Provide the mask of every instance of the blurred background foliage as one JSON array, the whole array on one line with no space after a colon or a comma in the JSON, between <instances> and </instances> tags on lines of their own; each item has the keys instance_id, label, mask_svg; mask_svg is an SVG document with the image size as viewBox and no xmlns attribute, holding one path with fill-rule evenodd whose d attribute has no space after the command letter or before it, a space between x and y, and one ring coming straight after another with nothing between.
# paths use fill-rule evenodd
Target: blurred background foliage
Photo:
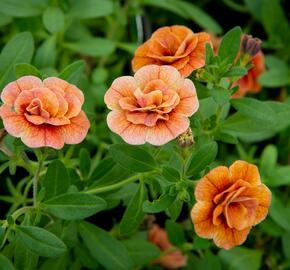
<instances>
[{"instance_id":1,"label":"blurred background foliage","mask_svg":"<svg viewBox=\"0 0 290 270\"><path fill-rule=\"evenodd\" d=\"M110 133L105 122L106 111L103 99L104 94L114 79L119 76L132 74L130 62L137 46L148 38L154 30L161 26L177 24L186 25L195 32L208 31L221 36L234 26L239 25L243 31L264 40L262 49L266 56L267 71L258 79L264 88L255 98L262 100L276 100L289 103L290 83L290 31L289 18L290 4L285 0L226 0L220 1L212 0L188 1L174 0L8 0L0 0L0 46L3 50L0 56L0 87L24 74L38 75L38 69L44 77L59 75L78 85L85 95L84 109L89 117L92 125L86 142L70 151L78 154L77 148L82 147L88 149L80 152L81 160L90 160L82 163L84 178L89 165L92 172L90 176L99 186L113 178L115 182L126 175L126 170L120 169L108 158L98 164L100 158L106 156L108 143L121 141ZM217 164L229 164L236 159L241 159L258 164L263 180L272 190L273 198L270 214L266 221L254 228L244 246L229 251L219 250L208 241L198 238L194 233L186 212L180 215L177 223L165 223L171 241L178 246L184 245L183 237L193 240L193 251L189 256L189 265L183 269L204 269L255 270L260 269L283 270L290 269L290 139L290 126L282 125L278 132L260 135L258 123L243 118L241 122L227 123L227 128L242 141L238 144L220 144ZM132 183L122 192L108 195L112 210L94 217L90 220L109 231L122 215L123 208L114 209L121 199L126 206L136 190L136 186ZM85 248L79 247L78 256L84 256L82 264L91 269L103 269L93 259L85 256ZM20 170L7 185L3 180L0 185L2 189L16 192L13 185L21 175ZM64 270L61 259L45 261L41 269L47 269L52 266ZM212 105L203 99L205 113L210 118ZM128 240L126 244L132 252L138 248ZM0 205L0 214L3 218L7 205ZM267 123L267 130L275 129L276 123ZM13 167L9 164L0 167L2 172L8 167L12 173ZM164 226L164 215L159 215L157 220ZM182 237L176 240L175 235L179 227ZM146 244L140 242L140 250L146 250ZM70 265L68 269L78 269L77 263ZM198 84L198 94L202 94L203 86ZM77 154L68 153L63 159ZM140 253L136 260L143 261ZM5 201L6 196L2 196L0 200ZM172 151L169 145L166 151ZM153 266L149 269L161 269ZM65 163L69 167L74 165Z\"/></svg>"}]
</instances>

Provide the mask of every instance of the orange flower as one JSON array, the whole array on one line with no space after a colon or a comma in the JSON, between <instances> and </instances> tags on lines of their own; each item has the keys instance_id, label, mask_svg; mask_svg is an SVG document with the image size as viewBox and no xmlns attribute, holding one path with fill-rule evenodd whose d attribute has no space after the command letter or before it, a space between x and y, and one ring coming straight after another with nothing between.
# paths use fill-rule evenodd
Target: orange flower
<instances>
[{"instance_id":1,"label":"orange flower","mask_svg":"<svg viewBox=\"0 0 290 270\"><path fill-rule=\"evenodd\" d=\"M165 255L161 256L156 260L154 262L155 264L159 264L169 269L175 269L186 266L187 262L187 256L183 255L179 250L173 250L176 248L170 242L167 235L166 231L158 226L157 224L154 224L151 228L149 232L149 241L154 244L158 246L161 251L169 252ZM173 249L172 253L170 250Z\"/></svg>"},{"instance_id":2,"label":"orange flower","mask_svg":"<svg viewBox=\"0 0 290 270\"><path fill-rule=\"evenodd\" d=\"M228 168L224 166L219 166L212 170L198 182L195 191L195 195L197 202L194 206L191 213L192 220L197 234L201 237L213 239L216 245L221 248L228 249L241 244L245 241L249 232L253 226L261 222L267 215L271 199L271 192L265 185L261 183L260 176L257 167L244 161L236 161Z\"/></svg>"},{"instance_id":3,"label":"orange flower","mask_svg":"<svg viewBox=\"0 0 290 270\"><path fill-rule=\"evenodd\" d=\"M244 96L248 93L257 93L261 90L261 86L258 82L258 77L265 71L265 67L264 54L260 50L251 60L251 62L253 66L251 69L249 69L247 74L234 83L234 86L239 84L239 90L232 96L236 98Z\"/></svg>"},{"instance_id":4,"label":"orange flower","mask_svg":"<svg viewBox=\"0 0 290 270\"><path fill-rule=\"evenodd\" d=\"M63 80L53 77L47 78L42 82L39 78L32 76L24 76L17 80L8 84L2 91L1 98L4 104L0 108L0 115L3 120L3 124L8 133L15 137L20 137L24 144L33 148L48 146L57 149L63 148L64 143L73 144L80 143L85 137L88 131L90 124L85 114L81 109L84 99L82 92L75 86L70 84Z\"/></svg>"},{"instance_id":5,"label":"orange flower","mask_svg":"<svg viewBox=\"0 0 290 270\"><path fill-rule=\"evenodd\" d=\"M132 66L134 73L140 68L146 65L154 64L161 65L169 65L173 66L179 70L183 77L187 77L195 70L204 66L205 64L205 44L210 42L210 36L204 32L194 34L188 27L175 25L168 27L162 27L153 33L150 39L138 48L132 61Z\"/></svg>"},{"instance_id":6,"label":"orange flower","mask_svg":"<svg viewBox=\"0 0 290 270\"><path fill-rule=\"evenodd\" d=\"M166 66L148 65L137 71L134 77L128 76L124 76L116 79L108 90L105 95L105 102L108 108L112 110L108 115L107 122L110 129L121 136L127 143L135 145L142 144L148 142L154 145L163 145L176 137L186 131L189 126L189 121L188 117L194 114L197 110L199 105L194 84L188 79L181 78L180 74L174 67Z\"/></svg>"}]
</instances>

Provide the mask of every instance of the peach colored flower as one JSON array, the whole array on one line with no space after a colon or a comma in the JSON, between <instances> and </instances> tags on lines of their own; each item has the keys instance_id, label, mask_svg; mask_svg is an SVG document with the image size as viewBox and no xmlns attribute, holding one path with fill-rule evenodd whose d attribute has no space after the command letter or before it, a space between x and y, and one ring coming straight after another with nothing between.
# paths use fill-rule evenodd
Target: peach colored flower
<instances>
[{"instance_id":1,"label":"peach colored flower","mask_svg":"<svg viewBox=\"0 0 290 270\"><path fill-rule=\"evenodd\" d=\"M105 95L105 102L108 108L112 110L107 117L107 122L110 129L121 136L127 143L135 145L143 144L146 142L156 145L162 145L172 140L187 130L189 126L189 121L188 117L194 114L197 110L199 105L194 84L188 79L182 78L179 72L174 67L166 66L148 65L137 71L134 77L128 76L124 76L116 79L108 90Z\"/></svg>"},{"instance_id":2,"label":"peach colored flower","mask_svg":"<svg viewBox=\"0 0 290 270\"><path fill-rule=\"evenodd\" d=\"M195 70L204 66L205 64L205 44L210 42L210 37L206 32L194 33L187 27L178 25L162 27L153 33L150 39L138 48L132 61L132 66L134 73L140 68L146 65L154 64L161 65L169 65L173 66L179 70L183 77L187 77Z\"/></svg>"},{"instance_id":3,"label":"peach colored flower","mask_svg":"<svg viewBox=\"0 0 290 270\"><path fill-rule=\"evenodd\" d=\"M160 250L164 252L168 252L168 253L160 257L154 261L154 264L159 264L167 268L168 269L175 269L186 266L187 262L187 256L183 255L179 250L173 250L176 248L170 242L167 235L166 231L158 226L159 225L155 224L150 228L149 235L149 241L159 247ZM170 250L173 249L172 253Z\"/></svg>"},{"instance_id":4,"label":"peach colored flower","mask_svg":"<svg viewBox=\"0 0 290 270\"><path fill-rule=\"evenodd\" d=\"M228 249L241 244L245 241L249 232L253 226L261 222L267 215L271 199L271 192L265 185L261 183L259 172L256 166L243 161L236 161L228 168L224 166L219 166L212 170L199 181L195 190L195 195L197 202L194 206L191 213L192 220L197 234L201 237L213 239L216 245L221 248Z\"/></svg>"},{"instance_id":5,"label":"peach colored flower","mask_svg":"<svg viewBox=\"0 0 290 270\"><path fill-rule=\"evenodd\" d=\"M88 131L90 124L85 114L81 109L84 99L82 92L75 86L61 79L53 77L47 78L43 82L38 78L34 76L24 76L17 80L8 84L3 90L1 94L1 98L4 104L0 108L0 115L3 120L4 126L8 133L15 137L20 137L24 144L33 148L48 146L57 149L63 148L64 143L73 144L80 143L85 137Z\"/></svg>"},{"instance_id":6,"label":"peach colored flower","mask_svg":"<svg viewBox=\"0 0 290 270\"><path fill-rule=\"evenodd\" d=\"M258 81L258 77L265 71L265 67L264 54L260 50L251 60L251 62L253 66L251 69L249 69L247 74L234 83L234 86L239 84L239 90L232 96L236 98L244 96L248 93L257 93L261 90L261 86Z\"/></svg>"}]
</instances>

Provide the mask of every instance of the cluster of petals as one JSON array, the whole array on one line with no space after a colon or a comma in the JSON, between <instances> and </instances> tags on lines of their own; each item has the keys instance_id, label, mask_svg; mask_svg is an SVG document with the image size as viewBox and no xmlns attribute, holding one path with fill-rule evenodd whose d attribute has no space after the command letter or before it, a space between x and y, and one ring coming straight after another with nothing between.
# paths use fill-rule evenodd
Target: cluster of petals
<instances>
[{"instance_id":1,"label":"cluster of petals","mask_svg":"<svg viewBox=\"0 0 290 270\"><path fill-rule=\"evenodd\" d=\"M204 32L194 33L187 27L178 25L162 27L153 33L150 39L139 47L136 51L132 63L132 67L134 72L144 66L153 64L160 65L169 65L175 67L180 72L183 77L189 76L193 71L202 67L205 65L205 44L210 42L210 35Z\"/></svg>"},{"instance_id":2,"label":"cluster of petals","mask_svg":"<svg viewBox=\"0 0 290 270\"><path fill-rule=\"evenodd\" d=\"M168 252L167 254L160 257L154 261L154 264L158 264L166 268L167 269L175 269L186 266L187 262L187 256L183 255L179 250L173 250L172 252ZM156 224L155 224L150 228L148 237L150 242L156 245L162 251L168 251L175 248L170 242L167 235L166 231Z\"/></svg>"},{"instance_id":3,"label":"cluster of petals","mask_svg":"<svg viewBox=\"0 0 290 270\"><path fill-rule=\"evenodd\" d=\"M148 65L138 70L134 76L125 76L117 78L113 83L105 95L105 102L108 108L112 110L107 117L107 122L110 129L121 136L127 143L135 145L143 144L147 142L153 145L162 145L174 139L188 129L189 125L189 121L188 117L192 116L197 110L199 105L194 84L188 79L184 79L175 67L169 66Z\"/></svg>"},{"instance_id":4,"label":"cluster of petals","mask_svg":"<svg viewBox=\"0 0 290 270\"><path fill-rule=\"evenodd\" d=\"M267 215L271 199L271 192L265 185L261 183L259 172L256 166L243 161L236 161L228 168L224 166L219 166L212 170L199 181L195 190L195 196L197 201L192 210L191 215L196 232L200 237L212 239L218 247L228 249L241 244L246 240L248 234L253 226L261 222Z\"/></svg>"},{"instance_id":5,"label":"cluster of petals","mask_svg":"<svg viewBox=\"0 0 290 270\"><path fill-rule=\"evenodd\" d=\"M64 143L71 144L76 144L81 142L85 137L88 131L90 124L85 114L81 109L84 99L83 93L75 86L61 79L53 77L49 77L43 81L37 77L33 76L25 76L8 84L3 90L1 94L1 99L3 104L0 108L0 114L5 128L8 133L15 137L21 138L24 144L32 148L45 147L45 146L59 149L63 147Z\"/></svg>"}]
</instances>

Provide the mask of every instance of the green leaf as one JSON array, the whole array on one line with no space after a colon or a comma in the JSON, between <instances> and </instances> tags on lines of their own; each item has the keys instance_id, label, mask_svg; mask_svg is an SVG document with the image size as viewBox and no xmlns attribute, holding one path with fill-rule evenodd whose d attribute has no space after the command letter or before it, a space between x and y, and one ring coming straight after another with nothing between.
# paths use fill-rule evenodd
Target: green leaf
<instances>
[{"instance_id":1,"label":"green leaf","mask_svg":"<svg viewBox=\"0 0 290 270\"><path fill-rule=\"evenodd\" d=\"M60 78L69 82L73 84L77 84L78 83L80 78L83 73L85 66L85 61L81 60L79 60L69 65L63 70L60 72L59 77Z\"/></svg>"},{"instance_id":2,"label":"green leaf","mask_svg":"<svg viewBox=\"0 0 290 270\"><path fill-rule=\"evenodd\" d=\"M42 19L43 19L43 23L47 30L51 33L56 33L62 30L63 30L65 23L65 18L62 10L58 7L49 7L44 13Z\"/></svg>"},{"instance_id":3,"label":"green leaf","mask_svg":"<svg viewBox=\"0 0 290 270\"><path fill-rule=\"evenodd\" d=\"M168 166L164 166L162 169L162 174L166 180L173 182L176 182L180 180L181 178L179 171L173 168Z\"/></svg>"},{"instance_id":4,"label":"green leaf","mask_svg":"<svg viewBox=\"0 0 290 270\"><path fill-rule=\"evenodd\" d=\"M193 244L192 246L194 250L207 249L212 245L211 241L207 239L201 238L197 236L196 237L195 235Z\"/></svg>"},{"instance_id":5,"label":"green leaf","mask_svg":"<svg viewBox=\"0 0 290 270\"><path fill-rule=\"evenodd\" d=\"M14 36L5 46L2 50L0 56L0 90L9 82L15 79L14 69L14 65L18 63L29 63L32 57L34 49L34 42L31 33L27 32L23 32Z\"/></svg>"},{"instance_id":6,"label":"green leaf","mask_svg":"<svg viewBox=\"0 0 290 270\"><path fill-rule=\"evenodd\" d=\"M98 260L99 263L109 270L129 270L133 269L133 263L125 246L105 231L89 223L85 222L79 222L79 232L85 244L94 258Z\"/></svg>"},{"instance_id":7,"label":"green leaf","mask_svg":"<svg viewBox=\"0 0 290 270\"><path fill-rule=\"evenodd\" d=\"M123 243L126 247L128 250L130 256L133 261L134 265L139 267L150 263L155 259L159 257L160 256L160 252L159 248L155 245L144 240L138 239L131 239L123 242Z\"/></svg>"},{"instance_id":8,"label":"green leaf","mask_svg":"<svg viewBox=\"0 0 290 270\"><path fill-rule=\"evenodd\" d=\"M69 11L69 15L80 19L88 19L93 18L104 17L109 15L114 11L114 7L113 4L111 0L84 0L80 1L76 0L75 2L74 0L72 5L71 3L71 7Z\"/></svg>"},{"instance_id":9,"label":"green leaf","mask_svg":"<svg viewBox=\"0 0 290 270\"><path fill-rule=\"evenodd\" d=\"M290 220L290 215L289 210L276 195L272 194L271 206L270 207L269 214L272 219L281 227L287 231L290 231L290 226L289 228Z\"/></svg>"},{"instance_id":10,"label":"green leaf","mask_svg":"<svg viewBox=\"0 0 290 270\"><path fill-rule=\"evenodd\" d=\"M143 204L143 211L147 213L156 213L161 212L165 210L174 202L175 198L175 197L168 195L170 194L164 193L158 199L151 202L147 201L146 200Z\"/></svg>"},{"instance_id":11,"label":"green leaf","mask_svg":"<svg viewBox=\"0 0 290 270\"><path fill-rule=\"evenodd\" d=\"M45 260L43 264L41 266L40 270L52 270L50 269L57 270L62 270L66 269L67 263L69 259L66 253L62 256L57 258L49 259Z\"/></svg>"},{"instance_id":12,"label":"green leaf","mask_svg":"<svg viewBox=\"0 0 290 270\"><path fill-rule=\"evenodd\" d=\"M91 164L90 154L87 149L83 148L82 148L79 153L79 161L80 171L83 177L86 178L90 172Z\"/></svg>"},{"instance_id":13,"label":"green leaf","mask_svg":"<svg viewBox=\"0 0 290 270\"><path fill-rule=\"evenodd\" d=\"M221 262L220 261L219 257L213 254L210 250L206 250L204 256L204 257L201 263L201 269L204 270L211 270L213 269L218 270L222 270Z\"/></svg>"},{"instance_id":14,"label":"green leaf","mask_svg":"<svg viewBox=\"0 0 290 270\"><path fill-rule=\"evenodd\" d=\"M71 220L82 219L90 216L100 211L105 209L107 205L105 201L101 198L97 197L93 195L82 193L69 193L58 196L46 201L42 205L43 209L48 212L57 217L67 220Z\"/></svg>"},{"instance_id":15,"label":"green leaf","mask_svg":"<svg viewBox=\"0 0 290 270\"><path fill-rule=\"evenodd\" d=\"M214 139L220 141L230 144L238 144L239 141L238 141L237 137L231 134L225 132L217 131L214 135Z\"/></svg>"},{"instance_id":16,"label":"green leaf","mask_svg":"<svg viewBox=\"0 0 290 270\"><path fill-rule=\"evenodd\" d=\"M172 221L176 221L180 214L182 209L183 204L183 200L182 202L178 197L178 195L173 202L166 210L167 217L168 215Z\"/></svg>"},{"instance_id":17,"label":"green leaf","mask_svg":"<svg viewBox=\"0 0 290 270\"><path fill-rule=\"evenodd\" d=\"M234 61L239 51L240 47L240 41L242 32L240 27L234 27L234 28L227 32L222 39L221 43L219 47L218 54L221 58L222 59L227 59L227 61L232 62Z\"/></svg>"},{"instance_id":18,"label":"green leaf","mask_svg":"<svg viewBox=\"0 0 290 270\"><path fill-rule=\"evenodd\" d=\"M28 75L32 75L36 76L40 78L42 78L42 74L41 73L38 69L31 65L30 64L20 63L21 64L16 64L14 67L15 73L17 78Z\"/></svg>"},{"instance_id":19,"label":"green leaf","mask_svg":"<svg viewBox=\"0 0 290 270\"><path fill-rule=\"evenodd\" d=\"M259 163L259 167L262 174L266 176L268 176L274 169L277 162L278 154L277 148L273 145L267 145L264 149L261 156Z\"/></svg>"},{"instance_id":20,"label":"green leaf","mask_svg":"<svg viewBox=\"0 0 290 270\"><path fill-rule=\"evenodd\" d=\"M127 169L128 169L135 172L147 172L155 170L157 167L156 161L154 159L148 152L144 150L139 147L130 145L122 144L115 144L111 146L110 145L109 152L110 154L113 159L118 163Z\"/></svg>"},{"instance_id":21,"label":"green leaf","mask_svg":"<svg viewBox=\"0 0 290 270\"><path fill-rule=\"evenodd\" d=\"M112 41L104 38L94 37L96 38L91 37L89 38L84 38L80 40L75 42L65 43L64 46L69 49L80 54L95 57L100 57L106 55L112 54L115 50L116 48L116 43Z\"/></svg>"},{"instance_id":22,"label":"green leaf","mask_svg":"<svg viewBox=\"0 0 290 270\"><path fill-rule=\"evenodd\" d=\"M196 174L202 171L210 164L214 161L217 154L218 148L217 143L215 142L210 142L210 143L199 145L195 148L188 161L186 167L187 174L190 175Z\"/></svg>"},{"instance_id":23,"label":"green leaf","mask_svg":"<svg viewBox=\"0 0 290 270\"><path fill-rule=\"evenodd\" d=\"M4 255L0 254L0 270L13 270L15 269L13 265L10 260L6 257Z\"/></svg>"},{"instance_id":24,"label":"green leaf","mask_svg":"<svg viewBox=\"0 0 290 270\"><path fill-rule=\"evenodd\" d=\"M2 13L16 17L29 17L33 16L40 15L43 11L47 2L47 0L24 0L26 1L18 0L1 0L0 3L0 9Z\"/></svg>"},{"instance_id":25,"label":"green leaf","mask_svg":"<svg viewBox=\"0 0 290 270\"><path fill-rule=\"evenodd\" d=\"M39 257L28 249L25 246L19 239L16 239L15 243L14 260L14 265L16 269L36 269ZM0 268L1 270L1 266Z\"/></svg>"},{"instance_id":26,"label":"green leaf","mask_svg":"<svg viewBox=\"0 0 290 270\"><path fill-rule=\"evenodd\" d=\"M48 199L64 193L66 192L70 185L70 179L66 168L61 161L57 160L54 160L49 166L47 170L47 172L44 178L41 182L46 191L46 195L45 198Z\"/></svg>"},{"instance_id":27,"label":"green leaf","mask_svg":"<svg viewBox=\"0 0 290 270\"><path fill-rule=\"evenodd\" d=\"M228 267L229 270L256 270L260 269L261 265L262 253L260 250L253 250L245 248L239 247L237 247L231 250L223 250L219 251L218 255L222 260Z\"/></svg>"},{"instance_id":28,"label":"green leaf","mask_svg":"<svg viewBox=\"0 0 290 270\"><path fill-rule=\"evenodd\" d=\"M178 3L182 8L188 19L190 19L195 22L201 27L206 30L211 31L217 34L223 33L222 32L222 28L218 22L213 18L207 14L204 10L193 4L189 2L179 0Z\"/></svg>"},{"instance_id":29,"label":"green leaf","mask_svg":"<svg viewBox=\"0 0 290 270\"><path fill-rule=\"evenodd\" d=\"M51 37L45 40L38 48L36 52L36 55L34 60L34 64L39 68L54 67L56 59L57 54L56 53L56 38L55 36L51 36Z\"/></svg>"},{"instance_id":30,"label":"green leaf","mask_svg":"<svg viewBox=\"0 0 290 270\"><path fill-rule=\"evenodd\" d=\"M138 228L143 219L145 214L143 211L142 207L143 203L147 198L146 188L143 182L140 182L139 187L137 191L133 197L131 199L127 207L120 223L119 229L121 235L128 235L134 233Z\"/></svg>"},{"instance_id":31,"label":"green leaf","mask_svg":"<svg viewBox=\"0 0 290 270\"><path fill-rule=\"evenodd\" d=\"M56 236L50 232L44 229L38 227L30 226L17 226L17 234L20 240L28 249L37 254L44 257L58 257L66 251L66 247L64 243Z\"/></svg>"},{"instance_id":32,"label":"green leaf","mask_svg":"<svg viewBox=\"0 0 290 270\"><path fill-rule=\"evenodd\" d=\"M273 69L271 69L265 72L259 76L258 81L261 85L271 88L272 87L274 88L282 86L289 85L290 83L290 70Z\"/></svg>"},{"instance_id":33,"label":"green leaf","mask_svg":"<svg viewBox=\"0 0 290 270\"><path fill-rule=\"evenodd\" d=\"M222 29L218 22L216 21L206 13L200 8L197 6L185 1L177 0L160 0L156 1L152 0L143 0L141 2L143 5L147 5L154 6L168 10L186 19L190 19L195 22L204 29L209 30L218 34L222 32Z\"/></svg>"},{"instance_id":34,"label":"green leaf","mask_svg":"<svg viewBox=\"0 0 290 270\"><path fill-rule=\"evenodd\" d=\"M272 44L275 45L282 46L288 44L290 40L290 29L289 22L286 16L280 3L280 1L276 0L263 0L261 5L260 7L262 12L261 17L263 25L267 33ZM279 31L276 30L279 29Z\"/></svg>"},{"instance_id":35,"label":"green leaf","mask_svg":"<svg viewBox=\"0 0 290 270\"><path fill-rule=\"evenodd\" d=\"M232 106L241 114L246 116L260 121L265 122L273 123L274 120L272 116L274 112L270 106L265 102L257 100L258 99L248 98L240 98L238 99L232 99L231 102Z\"/></svg>"},{"instance_id":36,"label":"green leaf","mask_svg":"<svg viewBox=\"0 0 290 270\"><path fill-rule=\"evenodd\" d=\"M184 243L186 242L186 241L183 229L182 228L179 224L176 223L171 220L166 220L165 226L169 240L173 245L180 246Z\"/></svg>"},{"instance_id":37,"label":"green leaf","mask_svg":"<svg viewBox=\"0 0 290 270\"><path fill-rule=\"evenodd\" d=\"M210 92L211 94L216 103L220 105L224 105L224 104L228 103L231 97L229 90L221 87L215 87L210 90Z\"/></svg>"},{"instance_id":38,"label":"green leaf","mask_svg":"<svg viewBox=\"0 0 290 270\"><path fill-rule=\"evenodd\" d=\"M248 72L246 68L244 67L232 67L228 72L224 74L224 77L240 77L246 75Z\"/></svg>"},{"instance_id":39,"label":"green leaf","mask_svg":"<svg viewBox=\"0 0 290 270\"><path fill-rule=\"evenodd\" d=\"M287 166L277 166L276 168L269 172L269 173L267 176L265 183L270 186L272 187L276 187L290 184L290 167L289 165Z\"/></svg>"},{"instance_id":40,"label":"green leaf","mask_svg":"<svg viewBox=\"0 0 290 270\"><path fill-rule=\"evenodd\" d=\"M286 257L286 258L290 260L290 232L287 232L283 234L282 237L282 241L283 251Z\"/></svg>"}]
</instances>

